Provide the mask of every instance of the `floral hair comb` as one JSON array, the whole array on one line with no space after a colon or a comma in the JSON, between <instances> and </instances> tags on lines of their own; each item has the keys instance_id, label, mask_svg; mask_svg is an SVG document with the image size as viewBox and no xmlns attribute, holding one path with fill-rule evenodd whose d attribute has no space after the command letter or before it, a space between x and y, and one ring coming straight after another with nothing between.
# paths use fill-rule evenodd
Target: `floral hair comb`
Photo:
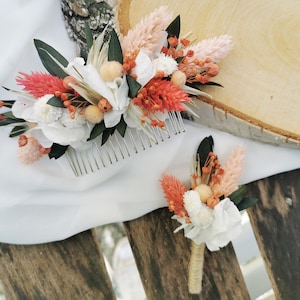
<instances>
[{"instance_id":1,"label":"floral hair comb","mask_svg":"<svg viewBox=\"0 0 300 300\"><path fill-rule=\"evenodd\" d=\"M256 203L258 199L246 197L247 190L245 186L238 187L238 181L242 172L242 165L244 157L244 147L240 146L233 150L228 159L222 167L217 156L213 151L213 139L210 135L200 143L193 166L190 189L189 189L175 177L171 175L164 175L161 180L161 185L168 203L169 210L174 213L173 219L177 220L181 225L174 231L177 232L183 228L185 237L192 240L192 250L189 267L189 277L188 286L190 294L199 294L202 289L202 283L204 256L205 244L210 251L216 251L225 246L241 232L241 215L239 211L248 208Z\"/></svg>"},{"instance_id":2,"label":"floral hair comb","mask_svg":"<svg viewBox=\"0 0 300 300\"><path fill-rule=\"evenodd\" d=\"M123 37L118 35L115 30L106 28L96 39L86 25L86 42L88 51L81 50L81 55L70 62L51 46L40 40L33 41L39 56L48 73L33 72L29 74L21 72L15 81L24 88L22 92L17 92L18 100L2 100L0 105L11 109L0 115L0 125L13 125L10 137L19 136L18 156L22 162L29 164L39 159L45 154L56 159L66 154L75 175L81 175L98 170L177 134L185 132L181 112L186 111L193 113L192 105L196 105L191 96L211 96L200 90L205 84L218 85L210 80L220 72L217 64L232 48L231 37L227 35L193 44L185 37L180 38L180 17L173 19L164 5L153 11Z\"/></svg>"}]
</instances>

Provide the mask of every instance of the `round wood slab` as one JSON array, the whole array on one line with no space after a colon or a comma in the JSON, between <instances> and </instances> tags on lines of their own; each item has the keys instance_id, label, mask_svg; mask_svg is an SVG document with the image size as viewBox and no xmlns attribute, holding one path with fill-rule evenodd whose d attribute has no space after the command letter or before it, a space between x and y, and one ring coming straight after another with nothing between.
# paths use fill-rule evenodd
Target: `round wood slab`
<instances>
[{"instance_id":1,"label":"round wood slab","mask_svg":"<svg viewBox=\"0 0 300 300\"><path fill-rule=\"evenodd\" d=\"M204 90L213 96L213 100L201 99L199 111L200 119L195 121L212 127L264 142L295 147L300 147L300 15L300 0L268 0L264 1L232 0L223 1L219 0L150 0L119 0L118 7L118 19L121 33L125 34L132 27L143 17L160 5L168 5L175 18L179 13L181 17L181 35L193 31L192 39L200 40L226 34L233 35L234 50L220 63L221 71L215 80L225 88L208 87Z\"/></svg>"}]
</instances>

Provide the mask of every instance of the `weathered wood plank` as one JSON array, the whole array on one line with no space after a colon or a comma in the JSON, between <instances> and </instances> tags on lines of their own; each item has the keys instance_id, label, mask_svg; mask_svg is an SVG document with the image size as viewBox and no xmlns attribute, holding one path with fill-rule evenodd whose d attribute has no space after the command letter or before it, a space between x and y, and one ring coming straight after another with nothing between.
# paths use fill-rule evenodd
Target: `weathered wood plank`
<instances>
[{"instance_id":1,"label":"weathered wood plank","mask_svg":"<svg viewBox=\"0 0 300 300\"><path fill-rule=\"evenodd\" d=\"M171 219L171 214L166 207L155 211L135 220L124 223L125 228L134 254L148 300L173 299L249 299L249 295L242 276L241 271L231 244L220 251L211 253L207 249L205 252L203 290L201 295L190 295L188 292L188 266L190 255L190 241L184 237L182 232L175 234L173 232L178 225L176 221Z\"/></svg>"},{"instance_id":2,"label":"weathered wood plank","mask_svg":"<svg viewBox=\"0 0 300 300\"><path fill-rule=\"evenodd\" d=\"M7 300L60 299L116 299L105 266L104 259L100 251L98 242L93 231L87 231L64 241L30 246L16 245L0 244L0 279L3 283L5 295Z\"/></svg>"},{"instance_id":3,"label":"weathered wood plank","mask_svg":"<svg viewBox=\"0 0 300 300\"><path fill-rule=\"evenodd\" d=\"M300 169L293 171L284 173L261 180L255 182L248 185L251 196L257 197L260 201L253 207L248 212L260 250L264 259L269 276L272 283L276 299L286 300L293 299L300 299L300 224L299 220L300 212Z\"/></svg>"}]
</instances>

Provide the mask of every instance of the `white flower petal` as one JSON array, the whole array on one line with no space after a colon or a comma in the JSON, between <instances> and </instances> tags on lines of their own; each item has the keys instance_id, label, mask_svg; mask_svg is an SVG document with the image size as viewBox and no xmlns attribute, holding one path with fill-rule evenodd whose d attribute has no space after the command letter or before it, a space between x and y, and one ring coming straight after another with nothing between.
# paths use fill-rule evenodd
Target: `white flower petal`
<instances>
[{"instance_id":1,"label":"white flower petal","mask_svg":"<svg viewBox=\"0 0 300 300\"><path fill-rule=\"evenodd\" d=\"M76 57L72 62L69 62L69 63L65 70L70 76L74 77L77 81L81 82L82 81L82 77L83 76L79 75L83 73L84 66L85 68L85 63L84 59L80 57Z\"/></svg>"},{"instance_id":2,"label":"white flower petal","mask_svg":"<svg viewBox=\"0 0 300 300\"><path fill-rule=\"evenodd\" d=\"M62 145L68 145L71 143L73 143L81 140L86 141L89 136L89 130L88 126L84 126L77 128L70 128L66 127L61 123L58 121L48 125L42 126L42 130L44 134L47 138L55 143Z\"/></svg>"},{"instance_id":3,"label":"white flower petal","mask_svg":"<svg viewBox=\"0 0 300 300\"><path fill-rule=\"evenodd\" d=\"M193 191L189 191L185 193L184 199L185 207L189 214L192 224L184 225L185 218L177 218L177 221L183 224L176 230L184 229L184 233L186 237L192 239L196 244L206 243L207 248L211 251L216 251L225 246L241 232L241 215L237 208L231 200L227 198L221 201L214 209L210 209L212 213L211 218L205 219L209 216L207 214L201 215L204 211L202 205L206 206L205 204L197 202L197 198ZM207 220L211 220L208 223ZM199 196L198 198L200 202Z\"/></svg>"},{"instance_id":4,"label":"white flower petal","mask_svg":"<svg viewBox=\"0 0 300 300\"><path fill-rule=\"evenodd\" d=\"M35 116L34 115L33 106L36 100L31 99L23 97L18 97L18 98L14 103L12 107L12 112L15 117L24 119L27 121L32 122L36 122Z\"/></svg>"},{"instance_id":5,"label":"white flower petal","mask_svg":"<svg viewBox=\"0 0 300 300\"><path fill-rule=\"evenodd\" d=\"M132 69L132 73L136 75L137 77L137 82L141 84L143 86L147 84L147 82L153 78L155 74L155 70L153 66L152 61L148 55L144 52L140 51L136 58L135 62L136 64L135 68Z\"/></svg>"}]
</instances>

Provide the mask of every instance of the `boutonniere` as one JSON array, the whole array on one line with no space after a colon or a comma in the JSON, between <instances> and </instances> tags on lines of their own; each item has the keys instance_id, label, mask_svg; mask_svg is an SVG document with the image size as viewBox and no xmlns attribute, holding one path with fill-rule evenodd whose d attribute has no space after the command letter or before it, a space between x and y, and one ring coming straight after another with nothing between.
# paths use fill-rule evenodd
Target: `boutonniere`
<instances>
[{"instance_id":1,"label":"boutonniere","mask_svg":"<svg viewBox=\"0 0 300 300\"><path fill-rule=\"evenodd\" d=\"M211 251L217 251L226 245L241 233L241 215L240 211L249 207L256 203L257 199L246 197L247 189L245 186L239 186L238 182L242 173L242 167L245 154L245 148L241 146L236 147L223 165L219 161L218 157L213 151L214 142L212 137L208 136L200 143L193 161L193 168L191 176L191 185L188 187L172 175L163 175L161 182L162 189L167 200L169 210L174 213L173 219L177 220L181 225L174 231L177 232L183 229L185 237L192 241L192 249L189 267L189 291L193 294L201 293L202 285L203 266L205 246Z\"/></svg>"}]
</instances>

